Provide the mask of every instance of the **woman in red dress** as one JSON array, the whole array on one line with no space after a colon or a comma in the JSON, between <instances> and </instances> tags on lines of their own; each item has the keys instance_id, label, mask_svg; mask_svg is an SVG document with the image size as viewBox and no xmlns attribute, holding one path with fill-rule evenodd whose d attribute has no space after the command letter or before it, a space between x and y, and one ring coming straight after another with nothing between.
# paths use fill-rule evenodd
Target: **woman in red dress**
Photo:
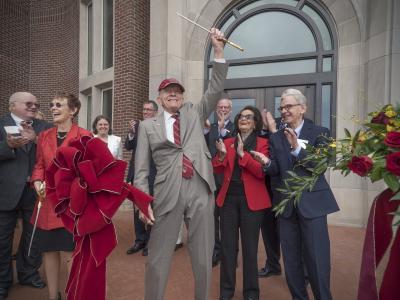
<instances>
[{"instance_id":1,"label":"woman in red dress","mask_svg":"<svg viewBox=\"0 0 400 300\"><path fill-rule=\"evenodd\" d=\"M45 172L48 167L52 162L59 147L68 145L69 141L85 135L89 136L93 135L88 131L79 127L73 123L74 117L78 115L81 105L80 101L75 95L63 93L55 96L50 103L50 107L55 127L42 132L38 138L36 164L32 173L31 180L38 194L46 181ZM53 206L50 201L43 199L37 225L37 236L39 248L43 254L44 264L50 299L61 299L61 295L59 291L59 279L61 260L62 259L61 252L65 253L68 272L70 268L71 255L75 246L72 234L66 230L61 219L56 216ZM36 216L35 212L32 216Z\"/></svg>"}]
</instances>

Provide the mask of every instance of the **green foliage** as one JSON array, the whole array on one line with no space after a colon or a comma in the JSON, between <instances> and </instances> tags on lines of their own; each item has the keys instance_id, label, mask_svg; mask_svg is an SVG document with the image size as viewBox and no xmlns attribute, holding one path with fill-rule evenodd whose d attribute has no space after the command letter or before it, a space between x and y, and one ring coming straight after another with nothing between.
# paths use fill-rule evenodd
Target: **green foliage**
<instances>
[{"instance_id":1,"label":"green foliage","mask_svg":"<svg viewBox=\"0 0 400 300\"><path fill-rule=\"evenodd\" d=\"M284 195L284 200L275 207L274 209L277 214L283 213L286 205L292 200L296 206L301 198L303 192L312 190L319 176L323 175L328 168L340 171L342 175L346 176L358 169L354 162L354 158L363 158L373 164L361 175L369 178L373 182L383 180L390 189L396 193L391 200L400 200L400 177L388 170L386 164L386 158L388 154L400 151L400 145L391 147L386 144L386 138L390 132L400 132L400 107L395 109L392 105L385 105L381 110L369 113L370 120L362 124L360 128L353 136L348 129L344 129L345 137L341 139L335 140L331 138L321 137L322 146L314 147L307 144L306 149L308 154L304 159L297 162L295 169L300 166L304 168L309 172L309 176L303 176L299 177L295 172L291 171L287 172L288 176L284 183L284 188L278 190Z\"/></svg>"}]
</instances>

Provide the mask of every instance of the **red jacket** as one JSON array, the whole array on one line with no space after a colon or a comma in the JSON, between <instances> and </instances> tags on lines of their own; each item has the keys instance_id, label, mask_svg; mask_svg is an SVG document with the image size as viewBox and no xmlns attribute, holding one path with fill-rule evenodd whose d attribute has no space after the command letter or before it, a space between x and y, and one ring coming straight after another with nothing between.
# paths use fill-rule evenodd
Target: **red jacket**
<instances>
[{"instance_id":1,"label":"red jacket","mask_svg":"<svg viewBox=\"0 0 400 300\"><path fill-rule=\"evenodd\" d=\"M245 151L243 158L239 158L238 163L242 170L242 179L245 191L246 198L249 209L255 211L271 207L271 200L266 188L265 181L265 176L261 164L254 159L251 154ZM217 197L216 202L219 207L222 207L224 202L231 179L232 174L237 153L234 144L235 138L229 138L224 140L224 143L227 150L227 154L225 158L222 162L219 161L219 157L217 154L212 161L215 173L223 173L224 177L222 185ZM257 137L256 148L255 150L268 156L268 139Z\"/></svg>"},{"instance_id":2,"label":"red jacket","mask_svg":"<svg viewBox=\"0 0 400 300\"><path fill-rule=\"evenodd\" d=\"M57 128L54 127L40 133L37 144L36 163L32 172L31 183L38 180L45 181L45 172L55 157L57 149ZM50 202L45 200L43 201L39 216L37 226L42 229L49 230L64 227L63 222L56 215L53 207ZM92 136L91 132L79 127L74 123L71 128L60 147L68 144L70 140L86 135ZM36 203L34 212L32 216L32 222L36 216L37 204Z\"/></svg>"}]
</instances>

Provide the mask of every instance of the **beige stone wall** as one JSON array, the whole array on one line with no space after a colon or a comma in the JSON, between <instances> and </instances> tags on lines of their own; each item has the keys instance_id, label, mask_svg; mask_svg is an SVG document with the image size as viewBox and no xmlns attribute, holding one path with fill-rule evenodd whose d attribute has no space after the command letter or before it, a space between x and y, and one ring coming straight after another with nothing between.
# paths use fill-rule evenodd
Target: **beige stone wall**
<instances>
[{"instance_id":1,"label":"beige stone wall","mask_svg":"<svg viewBox=\"0 0 400 300\"><path fill-rule=\"evenodd\" d=\"M393 0L322 0L335 21L339 41L337 97L337 135L341 138L344 128L355 131L358 127L351 119L353 114L361 119L365 118L368 111L374 109L378 103L400 103L400 2ZM208 34L178 18L175 14L176 10L207 27L211 27L226 8L235 0L188 0L184 1L174 0L151 0L150 72L150 98L155 98L157 85L163 78L173 76L183 81L187 89L186 98L197 102L202 95L204 80L204 57ZM344 178L340 173L331 171L327 176L342 211L329 216L330 223L354 226L365 226L371 203L376 194L384 188L383 184L372 185L364 179L351 175Z\"/></svg>"}]
</instances>

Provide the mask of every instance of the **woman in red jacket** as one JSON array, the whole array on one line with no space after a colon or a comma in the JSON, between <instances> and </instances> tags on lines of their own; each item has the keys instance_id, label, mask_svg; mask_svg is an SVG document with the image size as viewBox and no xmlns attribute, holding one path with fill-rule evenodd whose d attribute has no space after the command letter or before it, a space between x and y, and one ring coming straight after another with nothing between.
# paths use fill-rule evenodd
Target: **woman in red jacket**
<instances>
[{"instance_id":1,"label":"woman in red jacket","mask_svg":"<svg viewBox=\"0 0 400 300\"><path fill-rule=\"evenodd\" d=\"M214 173L224 173L223 183L216 200L217 204L220 208L220 220L222 253L220 277L220 299L231 299L234 295L236 280L236 268L238 248L239 228L242 245L243 275L243 293L244 299L259 299L259 293L257 259L259 232L265 209L271 206L271 201L264 182L264 175L261 164L251 156L250 151L257 150L268 156L268 140L257 136L262 128L262 118L259 110L252 106L245 106L235 118L235 127L239 133L237 137L216 141L218 153L213 159Z\"/></svg>"},{"instance_id":2,"label":"woman in red jacket","mask_svg":"<svg viewBox=\"0 0 400 300\"><path fill-rule=\"evenodd\" d=\"M67 145L70 140L86 135L92 136L90 132L73 124L73 119L78 114L81 104L79 100L75 95L63 93L55 96L51 102L50 107L55 127L44 131L39 135L37 145L36 164L32 173L31 180L38 194L46 181L45 174L46 170L53 160L56 154L57 148ZM37 228L38 227L37 235L38 245L43 254L44 264L50 299L61 299L58 286L61 260L61 251L65 252L68 270L70 270L70 263L72 251L74 250L74 243L72 234L65 229L61 219L56 216L54 209L50 202L44 199L38 218ZM32 215L35 217L37 212Z\"/></svg>"}]
</instances>

